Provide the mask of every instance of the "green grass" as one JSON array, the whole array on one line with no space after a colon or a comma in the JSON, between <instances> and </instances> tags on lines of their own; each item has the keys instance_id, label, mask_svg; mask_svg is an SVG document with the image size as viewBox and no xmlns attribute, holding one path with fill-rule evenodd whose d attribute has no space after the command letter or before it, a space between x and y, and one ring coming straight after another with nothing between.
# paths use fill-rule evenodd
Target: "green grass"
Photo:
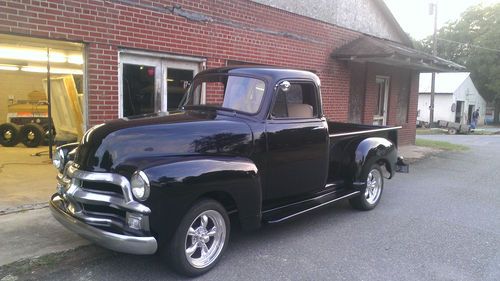
<instances>
[{"instance_id":1,"label":"green grass","mask_svg":"<svg viewBox=\"0 0 500 281\"><path fill-rule=\"evenodd\" d=\"M416 130L416 134L419 135L435 135L440 134L438 135L445 134L446 134L446 131L443 130L438 128L431 129L429 128L417 128Z\"/></svg>"},{"instance_id":2,"label":"green grass","mask_svg":"<svg viewBox=\"0 0 500 281\"><path fill-rule=\"evenodd\" d=\"M470 134L477 135L493 135L497 133L497 132L490 131L480 130L482 129L477 129L470 133Z\"/></svg>"},{"instance_id":3,"label":"green grass","mask_svg":"<svg viewBox=\"0 0 500 281\"><path fill-rule=\"evenodd\" d=\"M441 135L448 134L446 129L440 128L417 128L416 130L416 134L419 135ZM498 132L483 130L479 128L468 133L471 135L490 135L499 134L500 132L500 128ZM461 133L456 133L459 134Z\"/></svg>"},{"instance_id":4,"label":"green grass","mask_svg":"<svg viewBox=\"0 0 500 281\"><path fill-rule=\"evenodd\" d=\"M467 146L441 141L430 140L424 139L416 139L416 145L419 146L429 147L449 151L465 151L469 149L469 147Z\"/></svg>"}]
</instances>

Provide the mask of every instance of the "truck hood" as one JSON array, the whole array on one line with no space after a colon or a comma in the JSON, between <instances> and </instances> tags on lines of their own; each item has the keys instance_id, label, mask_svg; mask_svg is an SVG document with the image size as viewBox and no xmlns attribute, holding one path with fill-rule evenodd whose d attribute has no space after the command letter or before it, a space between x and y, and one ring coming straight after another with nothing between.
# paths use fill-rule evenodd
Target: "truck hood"
<instances>
[{"instance_id":1,"label":"truck hood","mask_svg":"<svg viewBox=\"0 0 500 281\"><path fill-rule=\"evenodd\" d=\"M253 142L252 133L248 125L240 119L232 116L220 114L216 111L194 111L190 110L167 113L161 113L138 117L120 119L96 126L88 130L83 137L75 157L75 162L80 168L88 171L109 172L115 172L119 166L127 165L127 163L140 163L142 159L154 159L177 156L221 155L230 156L250 156Z\"/></svg>"}]
</instances>

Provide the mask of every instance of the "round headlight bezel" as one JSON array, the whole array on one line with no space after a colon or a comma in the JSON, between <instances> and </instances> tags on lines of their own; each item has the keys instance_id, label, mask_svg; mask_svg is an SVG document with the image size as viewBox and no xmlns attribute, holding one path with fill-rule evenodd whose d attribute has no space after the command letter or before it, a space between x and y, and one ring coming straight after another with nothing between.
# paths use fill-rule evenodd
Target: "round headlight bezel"
<instances>
[{"instance_id":1,"label":"round headlight bezel","mask_svg":"<svg viewBox=\"0 0 500 281\"><path fill-rule=\"evenodd\" d=\"M134 173L131 177L130 184L131 190L134 197L135 198L140 201L144 201L147 200L150 194L150 185L149 180L145 173L144 172L139 170L139 171L134 172Z\"/></svg>"},{"instance_id":2,"label":"round headlight bezel","mask_svg":"<svg viewBox=\"0 0 500 281\"><path fill-rule=\"evenodd\" d=\"M53 156L52 162L54 166L55 166L57 170L62 171L64 168L65 163L65 159L64 150L60 148L58 148Z\"/></svg>"}]
</instances>

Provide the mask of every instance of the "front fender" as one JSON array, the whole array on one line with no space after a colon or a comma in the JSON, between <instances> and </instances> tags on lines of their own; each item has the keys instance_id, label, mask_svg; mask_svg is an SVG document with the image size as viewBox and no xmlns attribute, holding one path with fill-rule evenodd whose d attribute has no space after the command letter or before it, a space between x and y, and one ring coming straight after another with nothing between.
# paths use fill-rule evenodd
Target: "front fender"
<instances>
[{"instance_id":1,"label":"front fender","mask_svg":"<svg viewBox=\"0 0 500 281\"><path fill-rule=\"evenodd\" d=\"M382 161L389 166L387 168L391 178L395 170L395 165L397 161L397 150L395 145L390 141L384 138L376 137L371 137L363 140L358 144L355 150L354 161L354 176L353 183L363 183L366 179L364 178L365 170L370 168L372 164Z\"/></svg>"},{"instance_id":2,"label":"front fender","mask_svg":"<svg viewBox=\"0 0 500 281\"><path fill-rule=\"evenodd\" d=\"M242 226L251 228L259 226L261 219L261 209L262 193L258 169L252 161L246 158L238 157L205 157L197 156L195 157L186 157L167 160L163 163L159 163L144 170L150 181L151 187L151 195L145 203L151 208L150 222L152 231L157 233L161 239L170 239L182 218L195 201L202 197L214 194L229 196L236 206Z\"/></svg>"}]
</instances>

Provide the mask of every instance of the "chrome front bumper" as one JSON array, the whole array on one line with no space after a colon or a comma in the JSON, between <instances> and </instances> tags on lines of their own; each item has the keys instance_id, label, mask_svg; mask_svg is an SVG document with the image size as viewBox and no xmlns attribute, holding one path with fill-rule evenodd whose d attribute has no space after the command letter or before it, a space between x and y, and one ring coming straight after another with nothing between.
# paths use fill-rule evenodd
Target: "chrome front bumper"
<instances>
[{"instance_id":1,"label":"chrome front bumper","mask_svg":"<svg viewBox=\"0 0 500 281\"><path fill-rule=\"evenodd\" d=\"M61 198L58 194L54 194L50 201L50 209L54 217L63 225L70 230L95 243L103 247L116 251L125 253L146 255L147 254L154 254L157 250L157 240L153 237L140 237L118 234L102 230L87 224L74 217L67 211Z\"/></svg>"},{"instance_id":2,"label":"chrome front bumper","mask_svg":"<svg viewBox=\"0 0 500 281\"><path fill-rule=\"evenodd\" d=\"M54 217L67 228L88 239L106 248L121 252L135 254L154 254L157 249L157 240L150 235L149 220L150 209L134 199L132 195L129 180L120 174L93 172L80 170L78 165L70 161L65 166L64 171L58 174L57 193L53 195L50 201L50 208Z\"/></svg>"}]
</instances>

